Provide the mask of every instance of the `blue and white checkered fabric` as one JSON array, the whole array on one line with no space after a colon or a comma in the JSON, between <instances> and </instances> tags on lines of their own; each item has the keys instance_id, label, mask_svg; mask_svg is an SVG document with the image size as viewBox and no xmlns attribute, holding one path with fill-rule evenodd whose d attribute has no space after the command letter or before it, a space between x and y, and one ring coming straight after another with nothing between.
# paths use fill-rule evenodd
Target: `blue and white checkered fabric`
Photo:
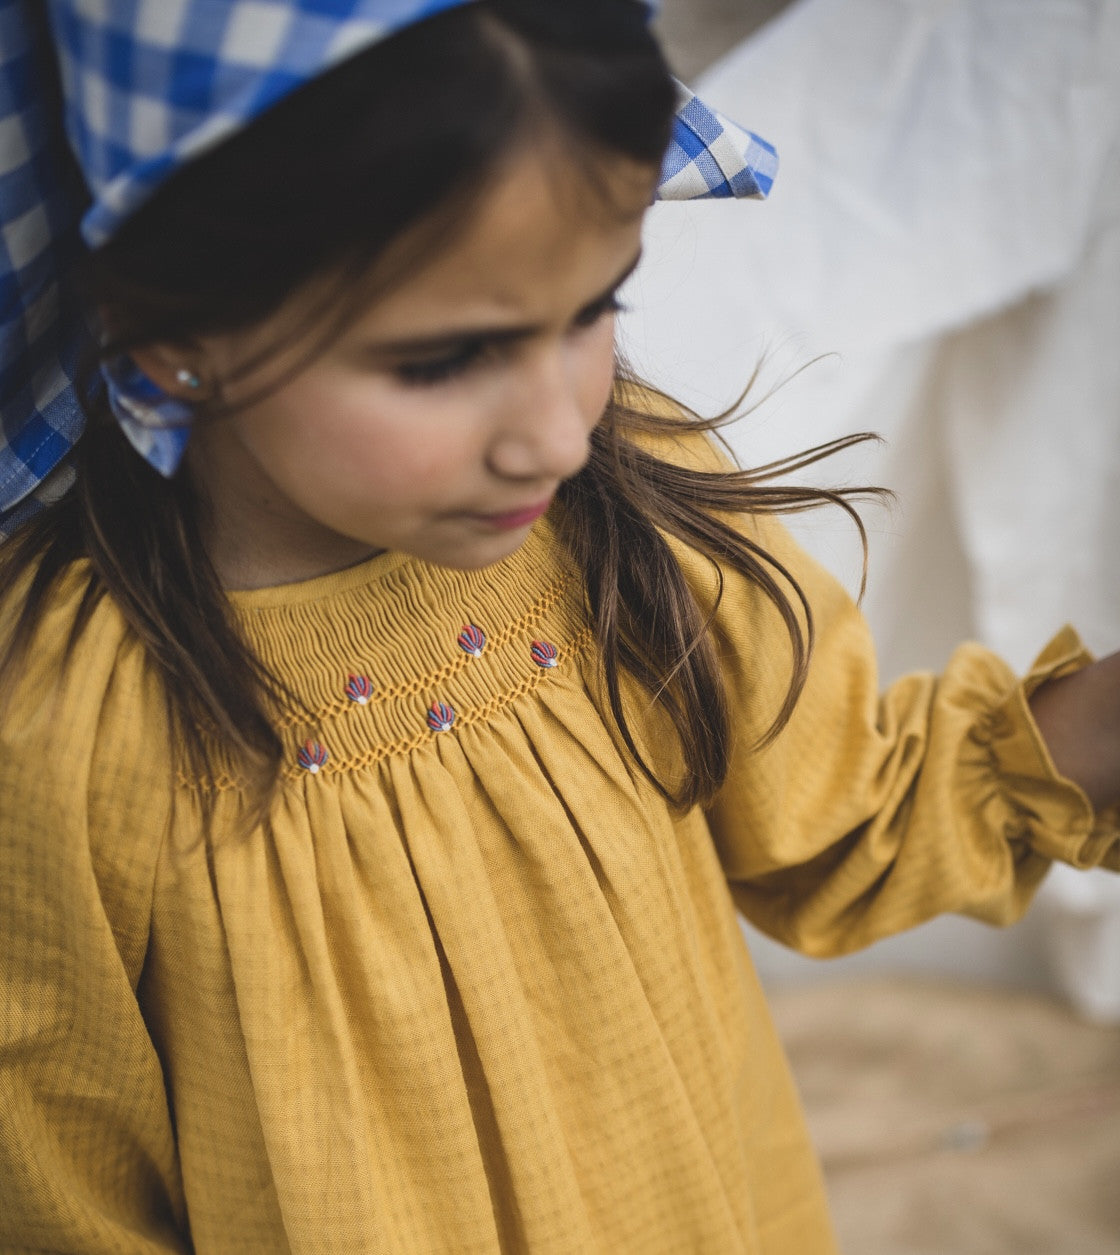
<instances>
[{"instance_id":1,"label":"blue and white checkered fabric","mask_svg":"<svg viewBox=\"0 0 1120 1255\"><path fill-rule=\"evenodd\" d=\"M680 101L671 140L663 163L657 198L664 200L685 200L715 198L766 198L777 172L778 160L775 149L763 139L741 128L709 107L684 86L679 84Z\"/></svg>"},{"instance_id":2,"label":"blue and white checkered fabric","mask_svg":"<svg viewBox=\"0 0 1120 1255\"><path fill-rule=\"evenodd\" d=\"M290 92L333 65L405 26L466 2L458 0L50 0L66 103L68 132L95 198L81 229L89 246L99 246L176 169L220 142Z\"/></svg>"},{"instance_id":3,"label":"blue and white checkered fabric","mask_svg":"<svg viewBox=\"0 0 1120 1255\"><path fill-rule=\"evenodd\" d=\"M58 279L59 270L75 240L77 211L59 171L65 167L64 141L49 108L49 48L44 46L45 25L32 22L23 2L0 0L0 513L30 495L62 459L80 433L83 421L71 387L82 335L72 310L66 309Z\"/></svg>"},{"instance_id":4,"label":"blue and white checkered fabric","mask_svg":"<svg viewBox=\"0 0 1120 1255\"><path fill-rule=\"evenodd\" d=\"M82 332L64 310L56 276L74 239L78 210L63 195L57 173L66 163L45 97L52 50L60 73L67 135L92 195L80 224L86 247L104 243L171 173L227 137L305 81L392 32L469 0L46 0L47 28L43 0L0 0L0 416L0 536L6 513L27 497L73 446L82 422L71 383ZM766 196L777 166L773 148L715 113L683 88L682 103L658 194L661 199ZM181 429L163 441L135 427L135 414L121 409L122 425L150 462L169 474L185 441ZM127 387L122 378L109 378L110 396L119 399ZM653 12L657 0L641 0Z\"/></svg>"}]
</instances>

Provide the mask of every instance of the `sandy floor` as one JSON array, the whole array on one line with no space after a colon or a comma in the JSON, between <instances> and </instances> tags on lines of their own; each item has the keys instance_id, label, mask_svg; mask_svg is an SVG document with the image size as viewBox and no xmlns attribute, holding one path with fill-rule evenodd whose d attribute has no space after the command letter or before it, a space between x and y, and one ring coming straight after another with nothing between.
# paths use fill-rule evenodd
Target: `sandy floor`
<instances>
[{"instance_id":1,"label":"sandy floor","mask_svg":"<svg viewBox=\"0 0 1120 1255\"><path fill-rule=\"evenodd\" d=\"M900 980L880 980L779 992L771 1000L802 1091L810 1125L822 1157L838 1231L846 1255L1118 1255L1120 1251L1120 1030L1081 1023L1061 1005L1039 997Z\"/></svg>"}]
</instances>

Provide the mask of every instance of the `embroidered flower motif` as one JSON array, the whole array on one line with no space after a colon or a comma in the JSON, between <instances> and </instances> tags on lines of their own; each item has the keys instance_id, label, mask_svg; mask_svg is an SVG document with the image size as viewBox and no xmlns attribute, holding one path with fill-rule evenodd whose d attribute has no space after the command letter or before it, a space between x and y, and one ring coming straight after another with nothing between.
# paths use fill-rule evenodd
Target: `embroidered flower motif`
<instances>
[{"instance_id":1,"label":"embroidered flower motif","mask_svg":"<svg viewBox=\"0 0 1120 1255\"><path fill-rule=\"evenodd\" d=\"M477 625L470 624L463 627L457 638L457 643L462 650L473 657L480 657L486 645L486 637L484 633Z\"/></svg>"},{"instance_id":2,"label":"embroidered flower motif","mask_svg":"<svg viewBox=\"0 0 1120 1255\"><path fill-rule=\"evenodd\" d=\"M437 701L432 704L427 713L427 722L430 729L436 732L444 732L450 729L455 722L456 714L454 710L442 702Z\"/></svg>"},{"instance_id":3,"label":"embroidered flower motif","mask_svg":"<svg viewBox=\"0 0 1120 1255\"><path fill-rule=\"evenodd\" d=\"M300 766L307 770L311 774L317 774L328 759L328 752L318 741L308 740L297 754L297 760Z\"/></svg>"},{"instance_id":4,"label":"embroidered flower motif","mask_svg":"<svg viewBox=\"0 0 1120 1255\"><path fill-rule=\"evenodd\" d=\"M552 668L558 666L558 652L555 646L548 642L534 641L531 646L530 652L534 662L541 668Z\"/></svg>"},{"instance_id":5,"label":"embroidered flower motif","mask_svg":"<svg viewBox=\"0 0 1120 1255\"><path fill-rule=\"evenodd\" d=\"M360 705L367 704L372 693L372 684L368 677L350 674L346 686L346 694L350 700Z\"/></svg>"}]
</instances>

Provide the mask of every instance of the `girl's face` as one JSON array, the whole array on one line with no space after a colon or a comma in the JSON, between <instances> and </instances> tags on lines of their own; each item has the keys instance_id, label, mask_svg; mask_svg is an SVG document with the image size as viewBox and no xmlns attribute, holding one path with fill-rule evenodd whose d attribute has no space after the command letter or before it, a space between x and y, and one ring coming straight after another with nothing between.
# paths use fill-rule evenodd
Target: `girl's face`
<instances>
[{"instance_id":1,"label":"girl's face","mask_svg":"<svg viewBox=\"0 0 1120 1255\"><path fill-rule=\"evenodd\" d=\"M229 418L201 425L190 446L191 465L215 507L211 547L217 571L228 587L253 587L308 578L350 565L378 551L395 550L453 568L481 568L515 551L563 481L581 469L587 457L589 437L605 409L613 380L615 291L637 262L643 213L650 202L656 170L619 161L607 173L606 197L591 190L576 166L555 152L520 156L494 185L453 243L372 304L334 343L285 383ZM251 337L231 336L204 341L201 374L229 375L252 349ZM160 353L161 366L145 365L167 378L169 357ZM256 380L241 383L249 396Z\"/></svg>"}]
</instances>

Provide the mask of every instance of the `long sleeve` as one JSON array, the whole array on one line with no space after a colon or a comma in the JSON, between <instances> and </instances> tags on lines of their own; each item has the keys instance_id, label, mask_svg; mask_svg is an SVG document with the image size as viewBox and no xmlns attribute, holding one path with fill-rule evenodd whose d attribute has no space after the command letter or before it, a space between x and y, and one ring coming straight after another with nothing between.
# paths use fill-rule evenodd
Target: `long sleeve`
<instances>
[{"instance_id":1,"label":"long sleeve","mask_svg":"<svg viewBox=\"0 0 1120 1255\"><path fill-rule=\"evenodd\" d=\"M996 655L972 643L958 649L940 676L921 674L903 678L880 693L872 642L865 622L846 592L775 524L764 524L760 540L799 582L813 611L817 637L805 689L789 724L769 747L753 753L750 747L779 705L790 674L790 653L784 628L762 595L731 577L716 628L738 717L735 765L709 820L738 907L759 928L808 955L842 954L946 912L966 913L994 923L1009 923L1023 913L1053 858L1076 865L1120 868L1120 825L1115 810L1096 817L1080 788L1057 775L1026 703L1030 692L1044 680L1076 669L1090 660L1071 628L1058 633L1022 682Z\"/></svg>"},{"instance_id":2,"label":"long sleeve","mask_svg":"<svg viewBox=\"0 0 1120 1255\"><path fill-rule=\"evenodd\" d=\"M90 773L92 756L103 753L111 760L139 692L105 693L105 676L114 648L97 649L97 630L61 712L56 689L35 658L0 727L0 1251L95 1255L145 1255L189 1250L172 1125L160 1062L145 1025L136 996L144 960L152 865L151 851L127 849L123 836L128 829L158 837L162 818L149 794L136 800L132 823L104 828L108 799L124 785L120 771ZM101 856L89 840L92 827L98 828Z\"/></svg>"}]
</instances>

